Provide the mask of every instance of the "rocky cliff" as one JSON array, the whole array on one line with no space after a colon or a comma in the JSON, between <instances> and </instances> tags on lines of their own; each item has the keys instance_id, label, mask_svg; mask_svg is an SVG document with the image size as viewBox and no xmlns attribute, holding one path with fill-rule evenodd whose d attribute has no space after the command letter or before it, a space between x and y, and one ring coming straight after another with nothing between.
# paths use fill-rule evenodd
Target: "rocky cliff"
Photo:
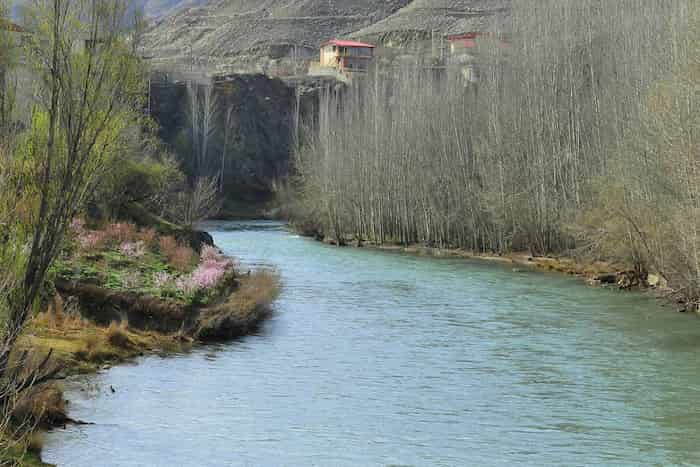
<instances>
[{"instance_id":1,"label":"rocky cliff","mask_svg":"<svg viewBox=\"0 0 700 467\"><path fill-rule=\"evenodd\" d=\"M315 102L314 94L320 83L306 81L290 83L260 74L224 75L205 83L200 82L198 86L212 86L213 122L205 169L207 174L220 175L223 166L224 188L228 201L251 205L260 205L270 201L272 194L271 187L272 181L287 175L297 129L296 122L312 114L311 109ZM191 103L192 83L171 75L161 75L152 81L151 102L151 114L158 124L161 138L170 145L178 156L185 171L192 175Z\"/></svg>"}]
</instances>

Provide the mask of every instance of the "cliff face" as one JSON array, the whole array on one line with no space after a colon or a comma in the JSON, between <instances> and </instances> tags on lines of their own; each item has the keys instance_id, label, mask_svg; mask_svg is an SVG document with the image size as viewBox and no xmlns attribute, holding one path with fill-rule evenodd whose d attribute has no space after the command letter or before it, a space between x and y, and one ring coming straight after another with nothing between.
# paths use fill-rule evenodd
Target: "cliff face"
<instances>
[{"instance_id":1,"label":"cliff face","mask_svg":"<svg viewBox=\"0 0 700 467\"><path fill-rule=\"evenodd\" d=\"M272 196L271 187L272 181L287 175L295 137L298 104L298 117L303 119L313 102L315 85L292 84L260 74L219 76L209 84L200 83L197 87L201 97L204 86L212 86L212 129L204 165L200 168L208 175L223 176L225 193L228 200L247 204L268 202ZM194 152L192 134L192 94L194 88L184 80L161 79L153 81L151 95L151 114L159 125L161 138L174 149L188 175L195 175ZM297 87L301 89L297 99Z\"/></svg>"}]
</instances>

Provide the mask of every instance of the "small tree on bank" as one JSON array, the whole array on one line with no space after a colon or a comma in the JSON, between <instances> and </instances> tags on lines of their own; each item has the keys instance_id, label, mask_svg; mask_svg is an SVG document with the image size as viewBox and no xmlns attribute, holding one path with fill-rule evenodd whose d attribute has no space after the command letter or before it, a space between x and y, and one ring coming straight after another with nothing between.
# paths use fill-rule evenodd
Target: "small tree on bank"
<instances>
[{"instance_id":1,"label":"small tree on bank","mask_svg":"<svg viewBox=\"0 0 700 467\"><path fill-rule=\"evenodd\" d=\"M27 28L33 32L31 43L25 53L35 79L33 83L35 99L30 128L18 136L16 150L2 159L0 171L4 176L0 183L0 222L3 238L0 248L0 312L4 323L0 335L0 404L6 405L17 392L50 376L47 357L28 374L24 370L28 362L26 353L13 358L17 341L36 302L50 266L57 255L68 226L81 207L86 197L105 174L106 161L119 155L120 141L128 127L134 124L142 93L138 61L125 37L127 5L119 0L39 0L27 9Z\"/></svg>"}]
</instances>

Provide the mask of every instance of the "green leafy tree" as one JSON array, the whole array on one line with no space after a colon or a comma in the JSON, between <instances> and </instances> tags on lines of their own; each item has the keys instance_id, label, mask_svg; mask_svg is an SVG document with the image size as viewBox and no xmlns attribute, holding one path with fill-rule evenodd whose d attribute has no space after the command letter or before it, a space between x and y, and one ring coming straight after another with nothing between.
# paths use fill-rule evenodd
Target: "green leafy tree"
<instances>
[{"instance_id":1,"label":"green leafy tree","mask_svg":"<svg viewBox=\"0 0 700 467\"><path fill-rule=\"evenodd\" d=\"M0 335L0 405L9 403L11 395L51 375L46 358L28 374L26 355L14 357L17 340L22 332L43 285L47 272L58 252L69 224L106 172L110 161L119 156L124 137L137 120L143 93L139 62L125 33L127 5L117 0L42 0L27 9L27 29L33 32L27 48L27 66L31 68L37 104L33 107L30 127L19 138L15 149L0 160L0 222L3 240L0 244L0 309L3 319Z\"/></svg>"}]
</instances>

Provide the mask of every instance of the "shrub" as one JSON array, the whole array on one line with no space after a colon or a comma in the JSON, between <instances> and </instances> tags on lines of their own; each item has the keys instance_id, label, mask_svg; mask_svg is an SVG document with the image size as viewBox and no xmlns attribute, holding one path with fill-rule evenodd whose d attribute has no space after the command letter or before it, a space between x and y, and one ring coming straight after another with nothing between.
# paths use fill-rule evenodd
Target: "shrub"
<instances>
[{"instance_id":1,"label":"shrub","mask_svg":"<svg viewBox=\"0 0 700 467\"><path fill-rule=\"evenodd\" d=\"M185 246L178 246L172 253L168 258L173 267L179 271L184 272L188 270L191 266L194 255L194 251L190 248Z\"/></svg>"},{"instance_id":2,"label":"shrub","mask_svg":"<svg viewBox=\"0 0 700 467\"><path fill-rule=\"evenodd\" d=\"M35 430L27 435L27 451L36 454L40 454L43 448L44 444L44 435L43 431L39 430Z\"/></svg>"},{"instance_id":3,"label":"shrub","mask_svg":"<svg viewBox=\"0 0 700 467\"><path fill-rule=\"evenodd\" d=\"M218 249L212 246L208 245L203 245L200 255L200 261L218 260L223 256Z\"/></svg>"},{"instance_id":4,"label":"shrub","mask_svg":"<svg viewBox=\"0 0 700 467\"><path fill-rule=\"evenodd\" d=\"M209 259L202 261L192 273L191 278L194 284L201 288L210 288L216 285L232 267L232 263L228 258L220 257L217 259Z\"/></svg>"},{"instance_id":5,"label":"shrub","mask_svg":"<svg viewBox=\"0 0 700 467\"><path fill-rule=\"evenodd\" d=\"M174 252L177 247L177 243L175 239L171 236L162 236L159 240L159 245L160 251L162 255L168 258L172 256Z\"/></svg>"},{"instance_id":6,"label":"shrub","mask_svg":"<svg viewBox=\"0 0 700 467\"><path fill-rule=\"evenodd\" d=\"M233 261L223 255L216 249L209 246L205 246L202 251L199 265L189 274L182 276L176 281L176 285L185 295L192 296L196 291L215 287L233 267Z\"/></svg>"},{"instance_id":7,"label":"shrub","mask_svg":"<svg viewBox=\"0 0 700 467\"><path fill-rule=\"evenodd\" d=\"M113 346L122 349L127 349L131 346L131 342L128 335L126 331L128 325L123 321L119 323L113 321L110 325L107 330L107 341Z\"/></svg>"},{"instance_id":8,"label":"shrub","mask_svg":"<svg viewBox=\"0 0 700 467\"><path fill-rule=\"evenodd\" d=\"M156 230L152 228L148 228L140 231L137 235L138 240L142 242L146 245L149 246L153 245L157 236Z\"/></svg>"},{"instance_id":9,"label":"shrub","mask_svg":"<svg viewBox=\"0 0 700 467\"><path fill-rule=\"evenodd\" d=\"M135 240L136 234L136 226L131 223L122 222L120 223L114 223L109 226L107 230L107 235L110 240L116 241L121 243L126 242L131 242Z\"/></svg>"}]
</instances>

